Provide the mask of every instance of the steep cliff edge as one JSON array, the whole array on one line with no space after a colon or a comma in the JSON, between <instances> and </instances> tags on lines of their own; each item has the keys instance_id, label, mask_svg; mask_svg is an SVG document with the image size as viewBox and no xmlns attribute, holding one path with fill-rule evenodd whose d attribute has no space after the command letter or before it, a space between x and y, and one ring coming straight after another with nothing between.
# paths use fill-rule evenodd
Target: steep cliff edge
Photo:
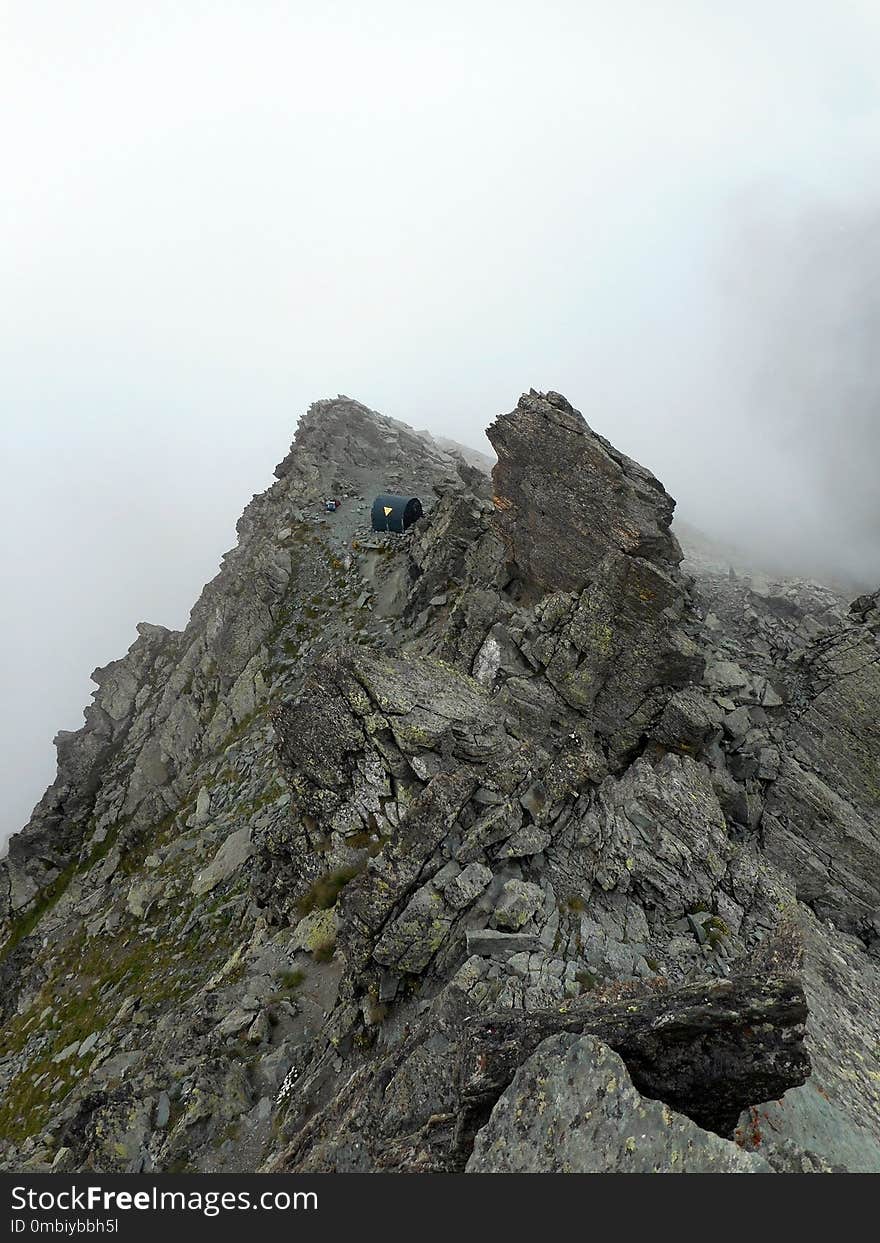
<instances>
[{"instance_id":1,"label":"steep cliff edge","mask_svg":"<svg viewBox=\"0 0 880 1243\"><path fill-rule=\"evenodd\" d=\"M245 509L237 541L180 634L144 624L127 656L92 675L98 687L81 731L58 736L58 776L0 866L1 1003L0 1160L6 1168L103 1170L645 1168L766 1169L880 1169L880 671L876 596L846 606L821 585L685 573L671 525L674 503L654 476L597 436L563 396L531 392L488 430L498 457L492 479L456 451L344 397L316 403L303 418L273 485ZM643 1095L658 1101L643 1153L589 1131L553 1151L518 1120L522 1099L566 1066L572 1094L598 1099L617 1126ZM371 495L385 490L420 494L427 514L402 537L369 531ZM628 1078L619 1099L605 1102L598 1084L609 1058L622 1058ZM570 1128L566 1102L546 1125Z\"/></svg>"}]
</instances>

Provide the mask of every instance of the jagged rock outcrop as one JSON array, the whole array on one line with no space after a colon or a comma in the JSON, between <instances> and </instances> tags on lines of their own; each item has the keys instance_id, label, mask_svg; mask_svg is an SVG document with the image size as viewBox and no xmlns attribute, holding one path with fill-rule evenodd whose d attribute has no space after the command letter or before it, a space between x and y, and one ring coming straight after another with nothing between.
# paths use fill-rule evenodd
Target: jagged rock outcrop
<instances>
[{"instance_id":1,"label":"jagged rock outcrop","mask_svg":"<svg viewBox=\"0 0 880 1243\"><path fill-rule=\"evenodd\" d=\"M313 405L271 487L247 506L232 550L180 633L143 625L129 655L94 675L99 686L82 731L58 737L59 776L0 865L1 1165L32 1170L345 1169L581 1168L880 1169L880 898L877 894L878 596L846 605L822 585L738 578L686 560L669 528L674 504L655 478L595 434L562 396L530 392L489 430L498 455L493 481L456 451L342 396ZM403 536L370 531L371 495L396 488L421 495L426 516ZM551 1117L570 1137L550 1151L517 1110L539 1081L560 1089ZM644 1117L645 1145L629 1149L626 1118ZM628 1069L609 1096L603 1078L619 1055ZM593 1123L577 1121L576 1094L596 1100Z\"/></svg>"},{"instance_id":2,"label":"jagged rock outcrop","mask_svg":"<svg viewBox=\"0 0 880 1243\"><path fill-rule=\"evenodd\" d=\"M580 591L590 582L602 560L617 553L647 561L662 571L675 571L683 555L670 529L675 503L655 477L593 432L579 412L559 393L540 394L533 391L521 398L514 412L497 418L486 432L499 457L493 476L499 527L508 548L510 561L525 592Z\"/></svg>"},{"instance_id":3,"label":"jagged rock outcrop","mask_svg":"<svg viewBox=\"0 0 880 1243\"><path fill-rule=\"evenodd\" d=\"M522 397L515 411L496 420L487 432L499 455L493 476L496 527L506 551L509 595L523 603L535 603L534 618L518 646L528 668L538 670L564 708L591 715L594 727L617 753L632 751L664 706L668 688L681 688L700 677L703 663L695 645L679 626L684 609L684 581L677 567L683 555L670 529L674 503L653 475L620 453L590 429L582 417L561 395L531 393ZM502 651L508 636L498 627L488 641ZM483 666L489 665L491 653L483 653Z\"/></svg>"},{"instance_id":4,"label":"jagged rock outcrop","mask_svg":"<svg viewBox=\"0 0 880 1243\"><path fill-rule=\"evenodd\" d=\"M378 472L386 486L375 485L375 491L397 491L399 486L423 487L441 480L453 480L459 471L463 458L450 443L446 449L438 442L415 431L406 424L371 410L361 403L341 395L336 398L315 402L301 421L291 451L275 469L276 478L288 481L307 502L319 496L354 490L352 485Z\"/></svg>"}]
</instances>

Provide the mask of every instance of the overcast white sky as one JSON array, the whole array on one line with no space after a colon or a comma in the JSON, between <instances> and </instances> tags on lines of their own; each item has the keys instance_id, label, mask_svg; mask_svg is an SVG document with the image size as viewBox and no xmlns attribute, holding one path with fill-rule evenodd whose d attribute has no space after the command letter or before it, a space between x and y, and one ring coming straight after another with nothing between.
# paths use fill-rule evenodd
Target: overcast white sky
<instances>
[{"instance_id":1,"label":"overcast white sky","mask_svg":"<svg viewBox=\"0 0 880 1243\"><path fill-rule=\"evenodd\" d=\"M866 455L834 397L842 371L858 428L877 424L871 379L875 338L858 307L877 295L880 8L875 0L664 0L448 0L432 4L400 0L172 0L0 0L0 416L3 434L0 779L0 833L20 827L53 772L52 734L80 724L92 668L124 653L140 619L178 627L234 536L234 522L252 493L266 486L310 400L343 391L389 414L481 446L482 428L530 386L563 390L597 429L654 470L678 498L681 515L729 538L776 532L782 552L819 549L825 561L858 572L874 546L853 552L842 469ZM836 471L824 481L817 463L831 447ZM836 418L831 438L809 438Z\"/></svg>"}]
</instances>

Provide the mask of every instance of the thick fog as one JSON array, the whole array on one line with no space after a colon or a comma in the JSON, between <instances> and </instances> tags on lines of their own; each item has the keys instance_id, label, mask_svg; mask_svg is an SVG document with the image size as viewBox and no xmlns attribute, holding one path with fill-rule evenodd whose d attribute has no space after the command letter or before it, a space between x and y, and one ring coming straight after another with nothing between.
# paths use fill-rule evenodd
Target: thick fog
<instances>
[{"instance_id":1,"label":"thick fog","mask_svg":"<svg viewBox=\"0 0 880 1243\"><path fill-rule=\"evenodd\" d=\"M309 401L342 391L402 419L483 448L482 428L530 386L563 390L597 430L653 469L678 499L681 517L765 564L860 585L880 581L877 496L880 285L880 84L880 11L875 1L627 0L445 1L155 0L6 0L0 8L0 396L3 428L2 791L1 835L22 825L53 772L52 734L79 726L91 669L124 653L142 619L177 627L234 538L234 522L252 493L266 487Z\"/></svg>"}]
</instances>

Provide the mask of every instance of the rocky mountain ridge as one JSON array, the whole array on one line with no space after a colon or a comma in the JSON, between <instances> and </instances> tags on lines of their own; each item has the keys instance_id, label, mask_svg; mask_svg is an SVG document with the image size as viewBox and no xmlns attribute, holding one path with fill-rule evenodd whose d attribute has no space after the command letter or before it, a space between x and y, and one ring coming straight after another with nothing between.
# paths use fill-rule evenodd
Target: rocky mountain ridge
<instances>
[{"instance_id":1,"label":"rocky mountain ridge","mask_svg":"<svg viewBox=\"0 0 880 1243\"><path fill-rule=\"evenodd\" d=\"M1 1161L6 1168L119 1170L252 1169L336 1170L675 1169L775 1170L880 1169L880 662L880 592L847 605L822 585L731 576L684 557L671 528L674 503L654 476L598 436L560 394L529 392L487 431L498 458L490 481L481 464L343 396L311 406L271 487L244 510L234 548L179 633L143 624L127 656L100 670L82 730L57 736L59 774L0 865ZM369 531L369 501L383 490L420 494L426 517L401 537Z\"/></svg>"}]
</instances>

